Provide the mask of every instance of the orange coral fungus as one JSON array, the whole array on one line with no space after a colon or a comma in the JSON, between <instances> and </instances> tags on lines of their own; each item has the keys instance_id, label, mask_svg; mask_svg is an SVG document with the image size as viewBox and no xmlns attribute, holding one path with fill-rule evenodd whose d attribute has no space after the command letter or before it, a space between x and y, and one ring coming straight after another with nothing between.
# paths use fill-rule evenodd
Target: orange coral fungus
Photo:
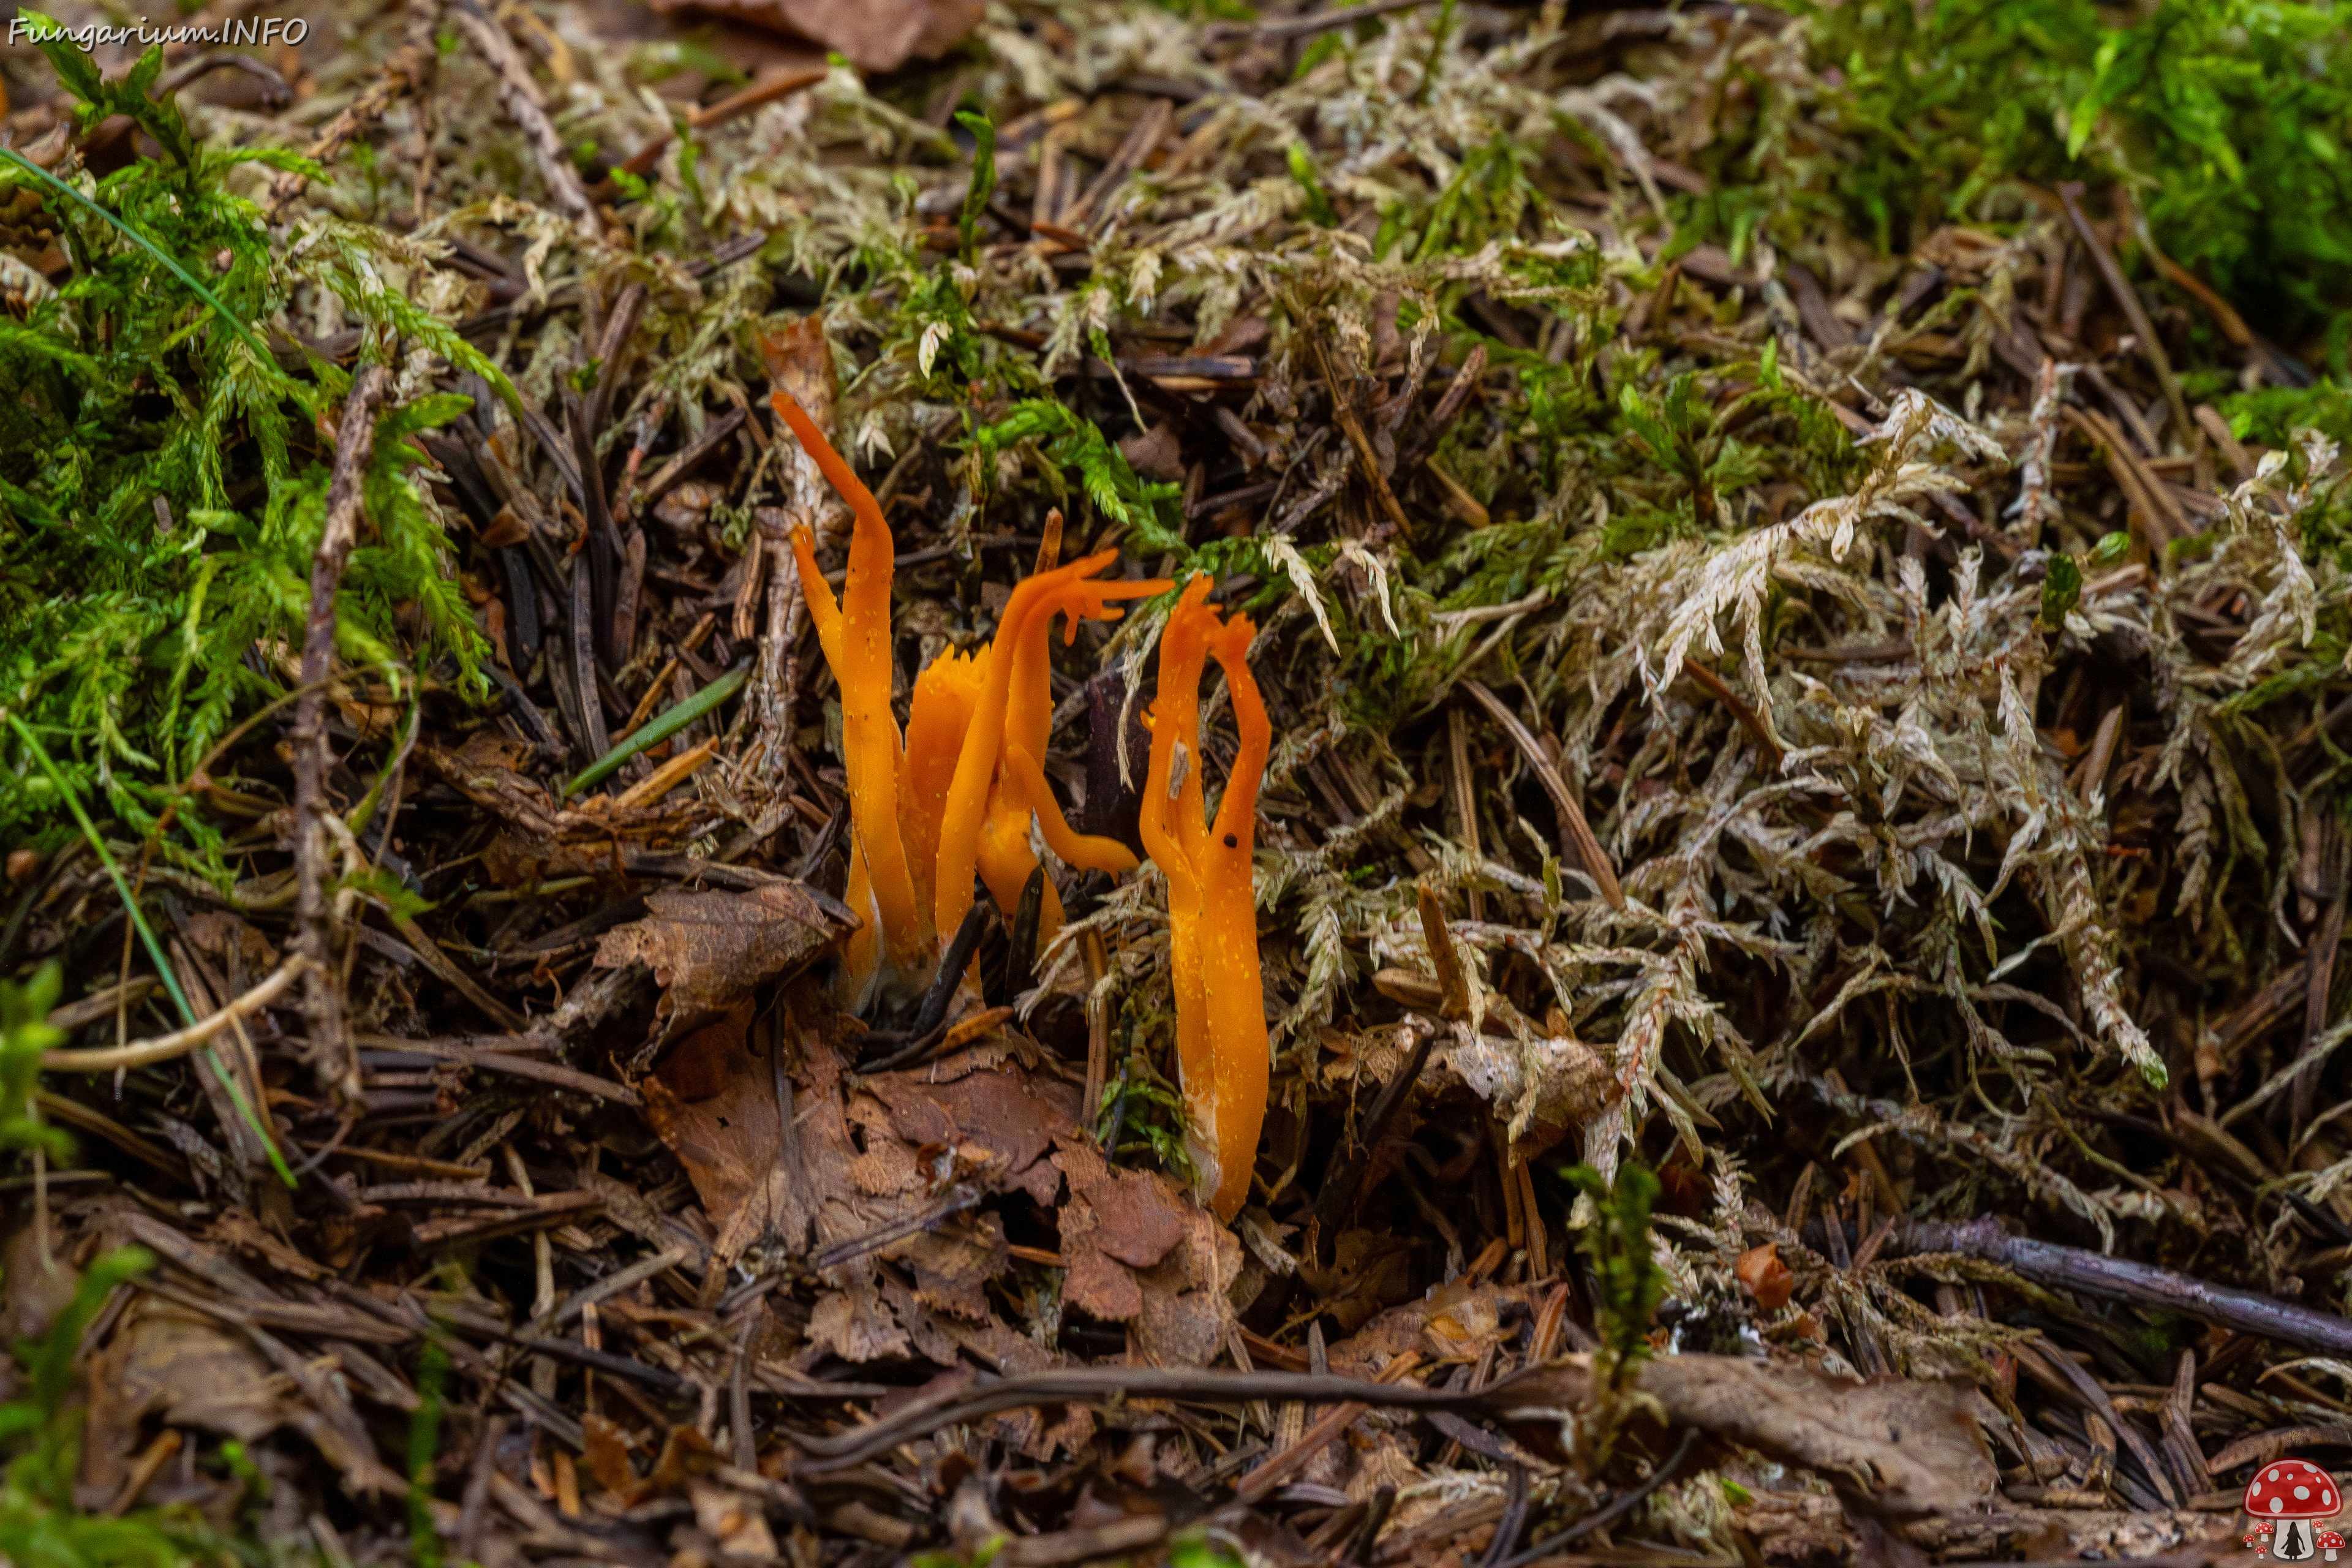
<instances>
[{"instance_id":1,"label":"orange coral fungus","mask_svg":"<svg viewBox=\"0 0 2352 1568\"><path fill-rule=\"evenodd\" d=\"M778 390L772 403L855 516L846 579L838 606L815 564L813 536L804 527L792 540L808 610L841 694L844 758L850 796L852 847L846 900L866 923L849 943L849 966L860 1003L883 967L897 975L914 976L925 970L937 941L919 900L898 824L904 742L891 709L890 586L896 552L888 526L874 497L792 397Z\"/></svg>"},{"instance_id":2,"label":"orange coral fungus","mask_svg":"<svg viewBox=\"0 0 2352 1568\"><path fill-rule=\"evenodd\" d=\"M1173 585L1165 580L1090 580L1117 558L1109 550L1027 579L1016 587L1000 617L998 633L985 662L985 676L950 788L940 827L935 918L939 931L953 931L969 909L975 867L1009 918L1035 860L1027 840L1033 813L1055 852L1075 866L1113 873L1134 869L1135 858L1115 840L1076 835L1043 782L1041 764L1052 711L1047 639L1055 615L1066 617L1066 641L1074 637L1078 619L1115 620L1113 601L1162 594ZM1049 888L1041 939L1059 927L1059 908Z\"/></svg>"},{"instance_id":3,"label":"orange coral fungus","mask_svg":"<svg viewBox=\"0 0 2352 1568\"><path fill-rule=\"evenodd\" d=\"M1116 619L1112 602L1167 592L1167 581L1090 580L1117 558L1115 550L1032 577L1017 586L1002 614L992 647L936 658L918 678L903 737L892 714L889 610L894 543L874 498L796 403L779 389L771 403L855 515L846 581L838 605L819 572L809 531L797 531L793 543L810 614L841 693L853 835L846 900L867 923L848 943L843 979L849 1005L862 1006L882 984L902 992L929 979L941 939L959 928L971 906L976 868L1009 919L1036 859L1029 842L1033 816L1054 851L1075 867L1115 872L1133 869L1136 859L1114 840L1078 836L1070 829L1042 775L1052 708L1047 637L1056 614L1066 618L1070 638L1079 619ZM1050 884L1041 939L1058 927L1060 910Z\"/></svg>"},{"instance_id":4,"label":"orange coral fungus","mask_svg":"<svg viewBox=\"0 0 2352 1568\"><path fill-rule=\"evenodd\" d=\"M1180 1070L1190 1126L1188 1144L1207 1203L1221 1219L1231 1220L1248 1196L1268 1088L1269 1065L1252 879L1255 806L1270 745L1270 723L1245 659L1255 626L1239 614L1223 622L1206 601L1211 580L1197 576L1186 588L1161 635L1158 698L1150 715L1152 740L1140 821L1143 843L1168 881ZM1240 742L1213 824L1206 821L1199 731L1201 677L1210 656L1224 669Z\"/></svg>"}]
</instances>

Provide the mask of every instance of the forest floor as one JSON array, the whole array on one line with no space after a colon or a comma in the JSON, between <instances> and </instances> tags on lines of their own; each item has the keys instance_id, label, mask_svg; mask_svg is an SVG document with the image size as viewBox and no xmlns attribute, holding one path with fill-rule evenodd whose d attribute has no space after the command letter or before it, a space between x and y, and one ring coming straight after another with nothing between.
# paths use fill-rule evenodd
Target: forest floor
<instances>
[{"instance_id":1,"label":"forest floor","mask_svg":"<svg viewBox=\"0 0 2352 1568\"><path fill-rule=\"evenodd\" d=\"M1340 10L1054 0L712 0L720 16L614 0L400 0L218 46L16 31L0 58L0 1128L5 1231L0 1554L25 1567L125 1563L1349 1565L2150 1560L2191 1568L2240 1553L2245 1487L2306 1458L2325 1532L2352 1430L2352 1128L2343 1014L2352 578L2344 462L2352 47L2326 5L1600 7L1391 0ZM827 441L873 496L862 523L817 466Z\"/></svg>"}]
</instances>

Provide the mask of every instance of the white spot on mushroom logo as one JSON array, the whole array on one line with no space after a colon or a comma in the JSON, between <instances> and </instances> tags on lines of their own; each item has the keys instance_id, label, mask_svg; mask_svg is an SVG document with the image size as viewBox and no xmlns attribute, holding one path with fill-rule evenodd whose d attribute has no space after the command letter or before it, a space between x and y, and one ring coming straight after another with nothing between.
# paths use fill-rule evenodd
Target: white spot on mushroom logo
<instances>
[{"instance_id":1,"label":"white spot on mushroom logo","mask_svg":"<svg viewBox=\"0 0 2352 1568\"><path fill-rule=\"evenodd\" d=\"M2259 1555L2290 1563L2308 1562L2325 1553L2333 1562L2345 1539L2338 1531L2319 1530L2318 1524L2335 1515L2341 1500L2332 1477L2308 1461L2284 1458L2265 1467L2247 1487L2243 1501L2244 1511L2258 1522L2248 1529L2247 1542Z\"/></svg>"}]
</instances>

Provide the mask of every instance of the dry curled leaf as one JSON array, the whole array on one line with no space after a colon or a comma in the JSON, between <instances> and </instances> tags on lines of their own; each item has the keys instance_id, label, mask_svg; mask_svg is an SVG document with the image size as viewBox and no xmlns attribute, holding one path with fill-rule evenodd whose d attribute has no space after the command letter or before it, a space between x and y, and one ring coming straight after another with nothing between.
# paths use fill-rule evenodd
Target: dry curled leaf
<instances>
[{"instance_id":1,"label":"dry curled leaf","mask_svg":"<svg viewBox=\"0 0 2352 1568\"><path fill-rule=\"evenodd\" d=\"M2000 1479L1989 1456L1979 1423L1999 1418L1972 1384L1906 1379L1857 1384L1802 1366L1777 1365L1726 1356L1688 1354L1644 1362L1634 1377L1649 1421L1700 1430L1785 1464L1802 1466L1874 1500L1878 1508L1899 1516L1945 1514L1980 1508L1994 1496ZM1533 1370L1495 1389L1490 1408L1531 1447L1558 1445L1559 1412L1581 1406L1592 1396L1591 1358L1579 1353Z\"/></svg>"},{"instance_id":2,"label":"dry curled leaf","mask_svg":"<svg viewBox=\"0 0 2352 1568\"><path fill-rule=\"evenodd\" d=\"M1063 1254L1069 1266L1064 1283L1064 1300L1096 1317L1134 1325L1136 1349L1150 1363L1166 1365L1202 1365L1223 1348L1233 1320L1226 1292L1242 1268L1240 1243L1163 1175L1109 1167L1090 1142L1073 1137L1060 1142L1054 1162L1068 1178L1070 1192L1057 1214Z\"/></svg>"},{"instance_id":3,"label":"dry curled leaf","mask_svg":"<svg viewBox=\"0 0 2352 1568\"><path fill-rule=\"evenodd\" d=\"M1734 1269L1740 1285L1764 1311L1776 1311L1786 1305L1793 1293L1795 1279L1788 1265L1778 1258L1777 1244L1768 1242L1740 1254Z\"/></svg>"},{"instance_id":4,"label":"dry curled leaf","mask_svg":"<svg viewBox=\"0 0 2352 1568\"><path fill-rule=\"evenodd\" d=\"M236 1334L205 1317L158 1300L135 1301L110 1342L92 1360L86 1479L110 1489L126 1474L142 1420L158 1411L173 1425L212 1432L251 1444L288 1421L290 1391L260 1354Z\"/></svg>"},{"instance_id":5,"label":"dry curled leaf","mask_svg":"<svg viewBox=\"0 0 2352 1568\"><path fill-rule=\"evenodd\" d=\"M815 897L796 884L779 881L743 893L659 891L647 896L647 918L618 927L600 939L596 960L598 967L617 967L637 960L648 964L665 993L662 1006L673 1030L720 1016L761 984L799 970L826 951L843 931Z\"/></svg>"}]
</instances>

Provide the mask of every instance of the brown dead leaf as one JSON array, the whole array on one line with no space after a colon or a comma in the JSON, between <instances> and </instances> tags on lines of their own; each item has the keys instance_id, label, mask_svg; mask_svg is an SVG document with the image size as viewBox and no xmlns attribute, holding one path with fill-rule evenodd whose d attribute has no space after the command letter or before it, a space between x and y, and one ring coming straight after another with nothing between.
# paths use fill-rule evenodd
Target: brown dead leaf
<instances>
[{"instance_id":1,"label":"brown dead leaf","mask_svg":"<svg viewBox=\"0 0 2352 1568\"><path fill-rule=\"evenodd\" d=\"M1776 1244L1768 1242L1741 1254L1734 1269L1739 1283L1763 1310L1775 1311L1785 1306L1792 1296L1795 1282L1793 1273L1778 1256Z\"/></svg>"},{"instance_id":2,"label":"brown dead leaf","mask_svg":"<svg viewBox=\"0 0 2352 1568\"><path fill-rule=\"evenodd\" d=\"M1144 432L1124 438L1118 444L1119 450L1137 472L1144 478L1168 482L1181 481L1184 472L1181 445L1173 426L1164 420Z\"/></svg>"},{"instance_id":3,"label":"brown dead leaf","mask_svg":"<svg viewBox=\"0 0 2352 1568\"><path fill-rule=\"evenodd\" d=\"M909 1267L915 1275L915 1295L927 1308L974 1321L986 1320L990 1312L984 1285L1004 1270L1011 1260L1000 1216L991 1214L965 1216L908 1238L905 1243L885 1249L885 1255Z\"/></svg>"},{"instance_id":4,"label":"brown dead leaf","mask_svg":"<svg viewBox=\"0 0 2352 1568\"><path fill-rule=\"evenodd\" d=\"M722 1460L709 1438L691 1425L682 1424L672 1426L651 1472L626 1499L631 1506L652 1499L675 1495L718 1466Z\"/></svg>"},{"instance_id":5,"label":"brown dead leaf","mask_svg":"<svg viewBox=\"0 0 2352 1568\"><path fill-rule=\"evenodd\" d=\"M43 1254L41 1227L26 1222L11 1234L6 1244L5 1269L5 1320L0 1320L11 1342L41 1335L73 1300L80 1276L68 1262Z\"/></svg>"},{"instance_id":6,"label":"brown dead leaf","mask_svg":"<svg viewBox=\"0 0 2352 1568\"><path fill-rule=\"evenodd\" d=\"M1395 1356L1412 1350L1429 1355L1473 1357L1509 1336L1504 1315L1514 1305L1531 1316L1538 1308L1541 1289L1473 1279L1466 1277L1432 1288L1423 1299L1404 1303L1375 1315L1351 1336L1329 1347L1328 1359L1333 1370L1360 1376L1373 1376Z\"/></svg>"},{"instance_id":7,"label":"brown dead leaf","mask_svg":"<svg viewBox=\"0 0 2352 1568\"><path fill-rule=\"evenodd\" d=\"M1225 1350L1236 1324L1228 1292L1242 1268L1242 1248L1239 1240L1207 1210L1188 1204L1182 1215L1183 1236L1160 1264L1140 1273L1144 1308L1135 1325L1135 1350L1149 1365L1203 1366Z\"/></svg>"},{"instance_id":8,"label":"brown dead leaf","mask_svg":"<svg viewBox=\"0 0 2352 1568\"><path fill-rule=\"evenodd\" d=\"M1023 1189L1042 1206L1052 1205L1062 1173L1045 1156L1056 1140L1071 1137L1076 1130L1079 1094L1076 1087L1046 1077L996 1070L971 1070L946 1081L932 1081L929 1069L877 1075L863 1081L863 1088L888 1109L891 1130L915 1146L978 1144L996 1158L1000 1182Z\"/></svg>"},{"instance_id":9,"label":"brown dead leaf","mask_svg":"<svg viewBox=\"0 0 2352 1568\"><path fill-rule=\"evenodd\" d=\"M525 830L501 828L483 849L480 862L487 878L497 887L507 889L525 888L545 881L575 877L614 876L621 873L614 842L609 837L599 840L568 840Z\"/></svg>"},{"instance_id":10,"label":"brown dead leaf","mask_svg":"<svg viewBox=\"0 0 2352 1568\"><path fill-rule=\"evenodd\" d=\"M264 933L244 918L226 910L205 910L189 915L181 928L191 949L217 964L224 973L233 977L241 970L246 976L257 978L269 973L279 962L278 955Z\"/></svg>"},{"instance_id":11,"label":"brown dead leaf","mask_svg":"<svg viewBox=\"0 0 2352 1568\"><path fill-rule=\"evenodd\" d=\"M1640 1422L1694 1427L1784 1464L1805 1467L1845 1487L1871 1494L1879 1507L1902 1517L1978 1510L1992 1498L2000 1482L1979 1426L1994 1413L1972 1384L1892 1379L1868 1384L1845 1381L1803 1366L1777 1365L1734 1357L1692 1354L1663 1357L1642 1363L1634 1381L1646 1410ZM1522 1441L1543 1449L1559 1444L1559 1411L1582 1405L1591 1395L1591 1357L1567 1356L1496 1384L1487 1407ZM1652 1426L1649 1435L1662 1445L1664 1432Z\"/></svg>"},{"instance_id":12,"label":"brown dead leaf","mask_svg":"<svg viewBox=\"0 0 2352 1568\"><path fill-rule=\"evenodd\" d=\"M637 1482L620 1426L608 1417L591 1411L581 1417L584 1454L593 1479L604 1490L620 1495L633 1492Z\"/></svg>"},{"instance_id":13,"label":"brown dead leaf","mask_svg":"<svg viewBox=\"0 0 2352 1568\"><path fill-rule=\"evenodd\" d=\"M1328 1268L1317 1264L1310 1254L1302 1260L1300 1274L1346 1333L1353 1333L1384 1309L1401 1302L1412 1292L1411 1242L1389 1233L1357 1228L1341 1232L1333 1247L1333 1263Z\"/></svg>"},{"instance_id":14,"label":"brown dead leaf","mask_svg":"<svg viewBox=\"0 0 2352 1568\"><path fill-rule=\"evenodd\" d=\"M916 1352L944 1363L954 1360L954 1341L932 1313L952 1320L984 1321L990 1310L984 1289L1011 1261L1001 1221L993 1213L948 1213L913 1229L903 1226L955 1185L1024 1190L1049 1205L1062 1176L1045 1155L1055 1133L1071 1126L1075 1105L1062 1086L1024 1082L1019 1075L982 1071L939 1084L908 1074L852 1080L844 1071L834 1035L854 1029L810 983L794 983L777 1016L755 1030L748 1001L683 1037L643 1086L649 1122L683 1164L716 1233L715 1255L729 1262L762 1238L798 1255L878 1238L828 1272L807 1331L810 1340L855 1363ZM775 1069L761 1043L771 1029L786 1043L792 1104L790 1136L780 1121ZM885 1265L912 1275L877 1276Z\"/></svg>"},{"instance_id":15,"label":"brown dead leaf","mask_svg":"<svg viewBox=\"0 0 2352 1568\"><path fill-rule=\"evenodd\" d=\"M1075 1403L1065 1406L1024 1407L982 1418L980 1431L1041 1463L1052 1458L1057 1446L1076 1453L1096 1434L1096 1421L1089 1407ZM1068 1364L1066 1357L1046 1349L994 1318L977 1325L956 1325L953 1331L963 1350L1003 1377L1050 1370Z\"/></svg>"},{"instance_id":16,"label":"brown dead leaf","mask_svg":"<svg viewBox=\"0 0 2352 1568\"><path fill-rule=\"evenodd\" d=\"M747 999L716 1020L688 1034L671 1049L654 1076L641 1082L648 1122L686 1169L710 1222L723 1231L765 1177L779 1143L778 1107L770 1064L751 1047L751 1004Z\"/></svg>"},{"instance_id":17,"label":"brown dead leaf","mask_svg":"<svg viewBox=\"0 0 2352 1568\"><path fill-rule=\"evenodd\" d=\"M863 70L892 71L914 58L935 58L962 39L984 13L981 0L651 0L655 9L665 16L696 11L802 37L840 53Z\"/></svg>"},{"instance_id":18,"label":"brown dead leaf","mask_svg":"<svg viewBox=\"0 0 2352 1568\"><path fill-rule=\"evenodd\" d=\"M598 967L616 968L634 961L646 962L665 993L660 1008L675 1030L722 1015L759 985L803 967L826 951L842 932L817 900L795 884L778 882L744 893L663 891L647 895L647 918L617 928L601 938L595 962Z\"/></svg>"},{"instance_id":19,"label":"brown dead leaf","mask_svg":"<svg viewBox=\"0 0 2352 1568\"><path fill-rule=\"evenodd\" d=\"M133 1301L110 1342L91 1358L84 1480L97 1488L119 1487L138 1441L139 1424L150 1414L159 1414L171 1424L213 1432L249 1444L286 1424L289 1416L288 1384L247 1342L206 1317L144 1296Z\"/></svg>"},{"instance_id":20,"label":"brown dead leaf","mask_svg":"<svg viewBox=\"0 0 2352 1568\"><path fill-rule=\"evenodd\" d=\"M1184 1238L1183 1209L1189 1206L1168 1182L1149 1173L1110 1167L1090 1142L1075 1137L1062 1143L1053 1162L1069 1180L1070 1196L1056 1214L1062 1253L1068 1265L1063 1300L1097 1317L1112 1321L1130 1321L1141 1313L1142 1299L1137 1270L1159 1264Z\"/></svg>"},{"instance_id":21,"label":"brown dead leaf","mask_svg":"<svg viewBox=\"0 0 2352 1568\"><path fill-rule=\"evenodd\" d=\"M906 1355L912 1347L908 1336L884 1302L871 1268L844 1269L849 1279L843 1289L820 1295L806 1330L809 1341L850 1362L858 1363Z\"/></svg>"},{"instance_id":22,"label":"brown dead leaf","mask_svg":"<svg viewBox=\"0 0 2352 1568\"><path fill-rule=\"evenodd\" d=\"M1203 1365L1223 1349L1233 1321L1225 1292L1241 1269L1241 1244L1163 1175L1109 1167L1091 1143L1075 1136L1060 1142L1054 1162L1069 1180L1070 1193L1056 1215L1063 1253L1068 1266L1064 1282L1064 1300L1100 1319L1134 1324L1137 1350L1153 1363L1169 1365Z\"/></svg>"}]
</instances>

